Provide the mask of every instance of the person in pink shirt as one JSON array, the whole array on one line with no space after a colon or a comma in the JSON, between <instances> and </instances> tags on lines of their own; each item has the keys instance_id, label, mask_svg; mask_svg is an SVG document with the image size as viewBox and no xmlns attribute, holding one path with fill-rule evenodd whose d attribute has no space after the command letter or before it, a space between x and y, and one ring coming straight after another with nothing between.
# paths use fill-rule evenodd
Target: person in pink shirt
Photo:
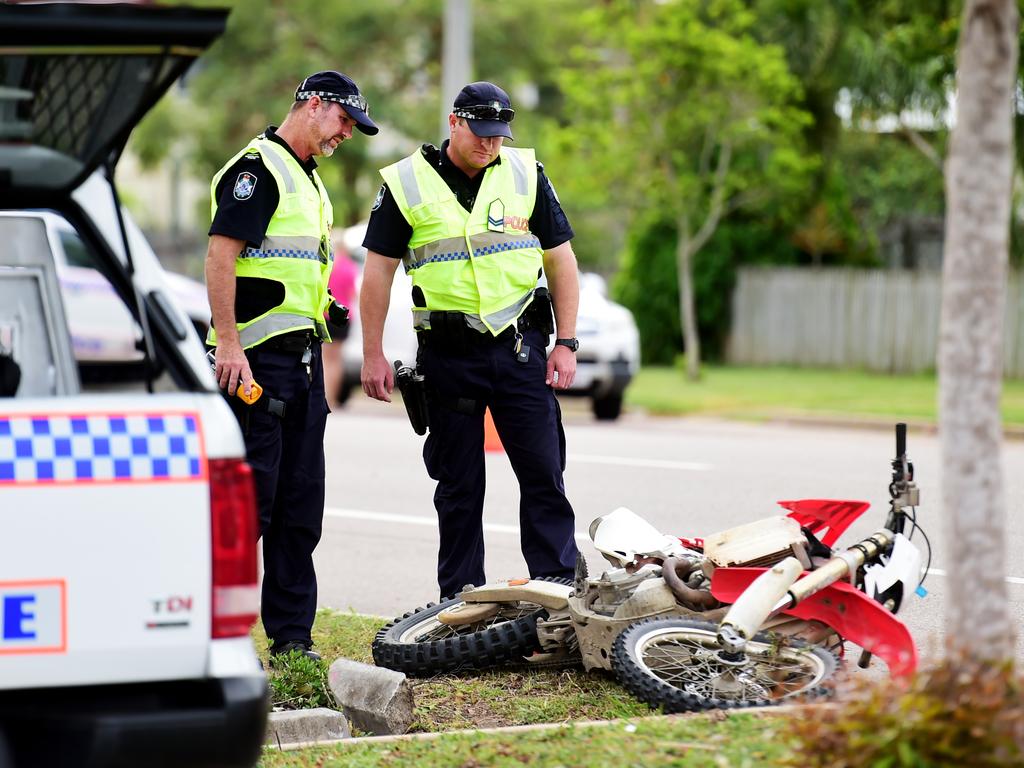
<instances>
[{"instance_id":1,"label":"person in pink shirt","mask_svg":"<svg viewBox=\"0 0 1024 768\"><path fill-rule=\"evenodd\" d=\"M359 269L356 264L346 251L338 236L331 239L334 252L334 262L328 286L335 300L349 308L350 314L354 314L357 308L356 286ZM342 345L349 332L349 325L339 330L332 325L331 330L332 342L323 345L323 368L326 398L332 409L338 406L338 398L344 375L344 368L342 358Z\"/></svg>"}]
</instances>

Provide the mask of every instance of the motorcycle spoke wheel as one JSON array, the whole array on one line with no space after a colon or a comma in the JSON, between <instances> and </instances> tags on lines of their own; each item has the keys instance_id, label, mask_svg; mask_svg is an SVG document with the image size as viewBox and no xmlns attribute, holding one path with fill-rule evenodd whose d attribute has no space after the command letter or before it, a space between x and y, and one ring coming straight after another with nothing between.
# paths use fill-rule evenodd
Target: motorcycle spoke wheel
<instances>
[{"instance_id":1,"label":"motorcycle spoke wheel","mask_svg":"<svg viewBox=\"0 0 1024 768\"><path fill-rule=\"evenodd\" d=\"M525 618L538 613L542 607L538 605L526 602L507 605L501 605L497 614L481 621L457 625L444 624L437 619L439 612L431 612L429 616L424 616L401 634L399 641L403 643L424 643L475 634L497 625ZM444 609L459 605L461 601L456 601Z\"/></svg>"},{"instance_id":2,"label":"motorcycle spoke wheel","mask_svg":"<svg viewBox=\"0 0 1024 768\"><path fill-rule=\"evenodd\" d=\"M461 600L456 598L437 604L431 604L406 614L387 625L378 632L372 646L375 665L399 671L411 676L430 676L469 668L479 670L520 661L540 649L537 631L537 620L547 617L547 612L538 605L526 602L502 603L497 614L479 622L453 626L445 625L437 619L438 614L461 604ZM567 579L545 579L568 585Z\"/></svg>"},{"instance_id":3,"label":"motorcycle spoke wheel","mask_svg":"<svg viewBox=\"0 0 1024 768\"><path fill-rule=\"evenodd\" d=\"M836 657L825 649L792 639L781 640L776 636L761 632L748 642L746 652L737 658L730 658L721 652L717 639L717 623L677 618L656 618L632 624L618 636L613 648L613 671L625 688L652 707L663 707L667 713L719 708L766 706L801 695L819 696L825 692L823 685L836 671Z\"/></svg>"}]
</instances>

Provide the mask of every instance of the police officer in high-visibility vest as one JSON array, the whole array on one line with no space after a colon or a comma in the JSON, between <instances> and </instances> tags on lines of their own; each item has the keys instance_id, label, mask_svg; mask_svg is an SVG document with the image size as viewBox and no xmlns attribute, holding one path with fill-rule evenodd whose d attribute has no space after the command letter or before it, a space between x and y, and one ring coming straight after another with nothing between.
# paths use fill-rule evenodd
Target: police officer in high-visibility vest
<instances>
[{"instance_id":1,"label":"police officer in high-visibility vest","mask_svg":"<svg viewBox=\"0 0 1024 768\"><path fill-rule=\"evenodd\" d=\"M453 595L466 585L485 583L482 520L485 489L484 412L488 408L520 485L520 524L522 549L531 577L573 577L576 555L574 513L564 491L565 444L560 411L553 390L569 388L576 372L576 321L579 287L576 259L570 244L573 233L552 186L531 149L504 148L514 114L507 92L489 82L474 82L460 90L448 119L450 137L439 149L429 144L381 172L384 182L373 207L363 245L368 249L360 300L364 355L361 383L368 396L388 402L396 380L381 347L394 272L401 261L412 281L413 321L419 337L418 372L425 377L430 431L423 450L426 469L437 484L434 501L439 520L438 582L442 598ZM545 352L551 333L558 337L549 356ZM537 286L543 270L548 288Z\"/></svg>"},{"instance_id":2,"label":"police officer in high-visibility vest","mask_svg":"<svg viewBox=\"0 0 1024 768\"><path fill-rule=\"evenodd\" d=\"M330 339L325 316L332 303L327 287L332 264L330 237L333 218L332 205L316 171L315 156L328 156L357 129L373 136L379 129L369 117L367 102L351 78L332 70L309 75L297 88L291 109L279 128L269 127L226 163L211 182L212 222L205 270L213 322L207 343L215 349L215 375L240 423L255 481L263 549L262 619L274 656L295 651L317 659L310 635L318 598L312 553L320 539L324 505L324 435L327 412L322 368L321 343ZM251 405L234 394L255 395L254 381L263 392Z\"/></svg>"}]
</instances>

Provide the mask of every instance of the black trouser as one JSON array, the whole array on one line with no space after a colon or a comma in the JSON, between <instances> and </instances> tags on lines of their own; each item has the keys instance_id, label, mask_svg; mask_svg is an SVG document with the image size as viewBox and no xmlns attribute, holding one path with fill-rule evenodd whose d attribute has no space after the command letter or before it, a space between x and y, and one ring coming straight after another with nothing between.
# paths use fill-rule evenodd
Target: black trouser
<instances>
[{"instance_id":1,"label":"black trouser","mask_svg":"<svg viewBox=\"0 0 1024 768\"><path fill-rule=\"evenodd\" d=\"M253 348L245 351L256 382L264 388L262 398L274 398L285 402L286 410L283 419L259 405L248 406L236 397L228 398L243 430L248 461L253 468L259 510L260 534L263 541L263 574L261 614L267 637L277 646L293 640L309 641L317 604L317 585L312 556L320 538L323 523L325 466L323 445L328 407L325 399L320 342L313 340L309 375L301 361L302 353Z\"/></svg>"},{"instance_id":2,"label":"black trouser","mask_svg":"<svg viewBox=\"0 0 1024 768\"><path fill-rule=\"evenodd\" d=\"M545 337L537 331L525 331L523 343L531 348L528 363L517 362L511 340L476 342L460 353L445 351L429 342L420 348L419 369L425 376L430 393L430 431L423 450L427 471L438 484L433 498L439 519L440 545L438 563L438 581L441 597L455 594L465 585L485 583L482 520L485 490L484 405L491 409L495 425L519 483L521 546L531 577L549 576L573 578L576 555L574 512L564 493L565 442L558 403L551 388L545 384Z\"/></svg>"}]
</instances>

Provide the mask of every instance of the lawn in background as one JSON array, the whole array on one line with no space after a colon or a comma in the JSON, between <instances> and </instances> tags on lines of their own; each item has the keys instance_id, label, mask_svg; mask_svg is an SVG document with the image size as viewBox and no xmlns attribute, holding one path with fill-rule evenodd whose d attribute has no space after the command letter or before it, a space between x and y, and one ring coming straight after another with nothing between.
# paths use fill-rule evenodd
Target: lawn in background
<instances>
[{"instance_id":1,"label":"lawn in background","mask_svg":"<svg viewBox=\"0 0 1024 768\"><path fill-rule=\"evenodd\" d=\"M934 374L910 375L890 375L864 372L782 367L734 367L704 365L700 382L688 382L680 367L643 367L626 392L626 405L660 415L705 415L756 420L808 416L934 423L937 418L937 378ZM1003 384L1002 418L1006 426L1024 426L1024 381L1006 380Z\"/></svg>"}]
</instances>

